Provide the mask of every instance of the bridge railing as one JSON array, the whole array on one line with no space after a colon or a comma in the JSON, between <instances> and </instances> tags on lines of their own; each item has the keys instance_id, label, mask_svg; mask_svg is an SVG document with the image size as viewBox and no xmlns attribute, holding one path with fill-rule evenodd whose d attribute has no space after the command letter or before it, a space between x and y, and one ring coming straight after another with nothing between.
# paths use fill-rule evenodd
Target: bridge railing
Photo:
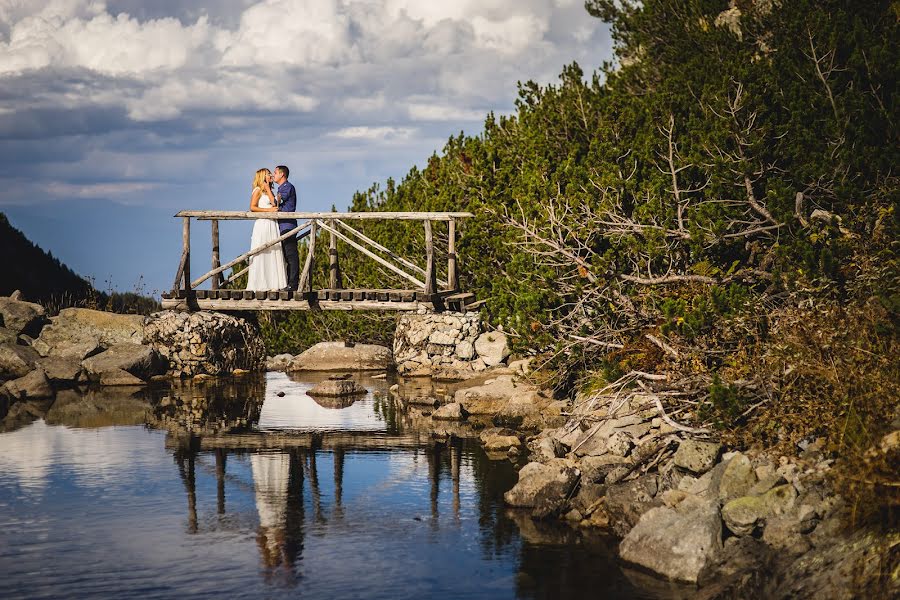
<instances>
[{"instance_id":1,"label":"bridge railing","mask_svg":"<svg viewBox=\"0 0 900 600\"><path fill-rule=\"evenodd\" d=\"M459 290L459 263L456 251L457 222L475 215L465 212L262 212L187 210L178 213L174 216L182 219L182 252L172 291L173 298L190 298L201 285L211 279L211 290L217 290L246 273L249 266L226 277L222 273L295 234L300 239L309 237L308 249L297 292L310 294L313 290L313 276L315 265L315 249L319 231L329 232L329 285L331 289L343 289L337 246L338 239L396 274L412 283L426 295L436 294L441 289L452 292ZM219 220L253 220L257 219L298 219L298 225L275 239L256 247L221 265L219 247ZM423 225L425 237L425 268L421 267L386 247L346 222L364 220L420 221ZM211 222L212 248L212 268L200 277L191 280L191 219ZM438 280L435 259L435 247L432 222L448 221L447 256L447 280Z\"/></svg>"}]
</instances>

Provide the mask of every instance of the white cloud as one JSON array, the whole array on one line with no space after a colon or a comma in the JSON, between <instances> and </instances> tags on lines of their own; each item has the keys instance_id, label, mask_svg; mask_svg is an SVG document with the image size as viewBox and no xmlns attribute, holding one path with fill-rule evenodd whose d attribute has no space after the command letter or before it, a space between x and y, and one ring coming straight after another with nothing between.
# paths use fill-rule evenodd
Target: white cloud
<instances>
[{"instance_id":1,"label":"white cloud","mask_svg":"<svg viewBox=\"0 0 900 600\"><path fill-rule=\"evenodd\" d=\"M486 115L487 111L478 109L467 109L445 104L437 104L413 102L408 107L409 117L415 121L483 121Z\"/></svg>"},{"instance_id":2,"label":"white cloud","mask_svg":"<svg viewBox=\"0 0 900 600\"><path fill-rule=\"evenodd\" d=\"M378 140L401 139L406 139L412 136L415 132L415 128L380 126L373 127L367 126L354 126L340 129L329 134L330 136L342 139Z\"/></svg>"}]
</instances>

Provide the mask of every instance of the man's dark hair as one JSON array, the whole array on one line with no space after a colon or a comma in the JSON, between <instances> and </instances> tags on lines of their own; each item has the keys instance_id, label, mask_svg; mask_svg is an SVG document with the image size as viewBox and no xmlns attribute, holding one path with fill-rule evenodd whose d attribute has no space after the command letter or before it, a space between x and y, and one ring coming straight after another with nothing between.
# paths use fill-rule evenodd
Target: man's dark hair
<instances>
[{"instance_id":1,"label":"man's dark hair","mask_svg":"<svg viewBox=\"0 0 900 600\"><path fill-rule=\"evenodd\" d=\"M290 172L288 167L283 165L279 165L275 168L283 172L285 179L289 179L289 172Z\"/></svg>"}]
</instances>

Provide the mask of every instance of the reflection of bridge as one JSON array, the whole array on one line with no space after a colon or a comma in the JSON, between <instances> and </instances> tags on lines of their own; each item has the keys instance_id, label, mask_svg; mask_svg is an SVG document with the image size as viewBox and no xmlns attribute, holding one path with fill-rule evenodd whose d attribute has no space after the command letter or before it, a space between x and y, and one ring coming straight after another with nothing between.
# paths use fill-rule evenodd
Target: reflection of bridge
<instances>
[{"instance_id":1,"label":"reflection of bridge","mask_svg":"<svg viewBox=\"0 0 900 600\"><path fill-rule=\"evenodd\" d=\"M250 433L228 433L198 436L194 438L193 445L196 450L228 449L233 450L253 450L282 448L287 449L291 448L317 450L342 450L355 451L404 449L428 447L436 443L429 431L412 431L389 435L381 435L372 432L336 431L334 432L302 432L282 433L272 432ZM168 447L178 447L184 443L180 439L169 437L166 442Z\"/></svg>"},{"instance_id":2,"label":"reflection of bridge","mask_svg":"<svg viewBox=\"0 0 900 600\"><path fill-rule=\"evenodd\" d=\"M333 465L333 491L330 511L325 505L318 464L321 453L315 447L308 448L297 445L283 448L281 452L249 452L253 485L225 473L228 454L245 454L240 448L263 448L267 446L249 446L252 435L211 436L198 439L175 438L188 443L175 444L174 457L187 493L188 507L188 532L194 534L201 533L201 520L198 516L197 475L198 452L198 443L213 437L212 443L224 444L214 450L217 498L216 511L220 517L226 515L226 483L237 484L253 494L259 518L257 541L263 565L271 573L279 573L290 581L296 576L294 569L302 555L305 542L307 520L320 526L333 522L348 525L343 503L345 451L349 446L341 446L341 440L350 440L346 433L322 438L322 443L330 445ZM449 460L452 489L452 514L457 522L460 517L460 473L462 458L462 439L451 438L447 443L435 442L417 445L426 458L430 485L430 508L433 528L438 526L438 508L441 474ZM266 434L256 438L264 438L273 443L278 439L295 438L299 442L309 436ZM357 445L354 450L373 449L360 444L360 439L353 439L351 445ZM236 437L234 444L225 446L224 437ZM307 499L312 513L307 517ZM407 442L411 442L408 436L401 436Z\"/></svg>"},{"instance_id":3,"label":"reflection of bridge","mask_svg":"<svg viewBox=\"0 0 900 600\"><path fill-rule=\"evenodd\" d=\"M183 251L171 293L163 293L163 308L189 310L363 310L413 311L422 308L439 311L446 309L466 310L475 307L474 294L460 292L458 259L456 251L457 221L474 216L464 212L374 212L340 213L331 212L285 213L221 211L182 211L174 216L183 218ZM253 256L292 236L309 239L298 291L259 291L228 289L228 285L247 272L248 268L237 270ZM299 225L276 239L252 249L223 265L219 256L219 220L299 219ZM409 289L347 289L343 288L338 253L338 240L415 286ZM375 221L421 221L424 225L424 267L399 255L362 232L359 223ZM212 228L212 268L199 278L191 280L191 218L210 221ZM316 244L320 230L329 234L329 268L328 287L316 289L314 285ZM438 256L436 252L434 224L447 222L446 270L444 279L439 277ZM211 289L199 289L208 279ZM230 267L233 273L225 279L223 274ZM344 221L355 221L355 228Z\"/></svg>"}]
</instances>

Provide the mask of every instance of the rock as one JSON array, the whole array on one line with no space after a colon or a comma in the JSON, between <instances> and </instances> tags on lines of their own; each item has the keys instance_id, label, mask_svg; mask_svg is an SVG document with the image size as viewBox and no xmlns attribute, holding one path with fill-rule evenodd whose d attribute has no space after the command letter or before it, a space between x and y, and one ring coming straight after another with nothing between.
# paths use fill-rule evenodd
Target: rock
<instances>
[{"instance_id":1,"label":"rock","mask_svg":"<svg viewBox=\"0 0 900 600\"><path fill-rule=\"evenodd\" d=\"M512 447L518 447L521 443L519 437L511 430L500 428L490 428L484 430L480 435L480 439L484 447L485 451L490 452L506 451Z\"/></svg>"},{"instance_id":2,"label":"rock","mask_svg":"<svg viewBox=\"0 0 900 600\"><path fill-rule=\"evenodd\" d=\"M35 350L29 347L17 345L13 343L2 343L0 346L0 379L15 379L24 376L32 370L40 356Z\"/></svg>"},{"instance_id":3,"label":"rock","mask_svg":"<svg viewBox=\"0 0 900 600\"><path fill-rule=\"evenodd\" d=\"M545 437L536 441L531 447L534 459L540 462L547 461L564 456L565 454L565 448L557 441L549 437Z\"/></svg>"},{"instance_id":4,"label":"rock","mask_svg":"<svg viewBox=\"0 0 900 600\"><path fill-rule=\"evenodd\" d=\"M623 560L643 567L672 580L695 583L701 571L710 563L722 549L722 532L718 506L715 502L696 500L681 502L676 508L662 507L653 508L646 512L624 538L619 546L620 556Z\"/></svg>"},{"instance_id":5,"label":"rock","mask_svg":"<svg viewBox=\"0 0 900 600\"><path fill-rule=\"evenodd\" d=\"M339 397L350 396L365 394L366 390L357 382L351 379L341 378L330 378L317 384L306 393L311 396Z\"/></svg>"},{"instance_id":6,"label":"rock","mask_svg":"<svg viewBox=\"0 0 900 600\"><path fill-rule=\"evenodd\" d=\"M0 297L0 325L7 329L12 331L15 335L24 334L35 338L47 322L45 311L41 305L7 297Z\"/></svg>"},{"instance_id":7,"label":"rock","mask_svg":"<svg viewBox=\"0 0 900 600\"><path fill-rule=\"evenodd\" d=\"M498 427L507 427L520 430L530 430L541 429L544 423L540 409L537 405L529 403L508 402L499 410L492 420L493 424Z\"/></svg>"},{"instance_id":8,"label":"rock","mask_svg":"<svg viewBox=\"0 0 900 600\"><path fill-rule=\"evenodd\" d=\"M121 343L142 343L144 317L137 315L123 315L81 308L69 308L61 310L58 316L51 318L51 324L44 327L34 344L35 349L43 356L54 355L82 359L110 346Z\"/></svg>"},{"instance_id":9,"label":"rock","mask_svg":"<svg viewBox=\"0 0 900 600\"><path fill-rule=\"evenodd\" d=\"M681 441L675 454L674 459L675 465L696 474L702 474L708 471L716 464L722 448L721 444L694 440L690 439L686 439Z\"/></svg>"},{"instance_id":10,"label":"rock","mask_svg":"<svg viewBox=\"0 0 900 600\"><path fill-rule=\"evenodd\" d=\"M432 413L432 419L442 420L461 421L467 418L468 414L462 406L461 404L455 402L442 406Z\"/></svg>"},{"instance_id":11,"label":"rock","mask_svg":"<svg viewBox=\"0 0 900 600\"><path fill-rule=\"evenodd\" d=\"M662 501L655 498L658 489L656 475L648 474L631 481L608 486L606 494L606 509L613 532L620 537L625 536L638 521L644 513L651 509L662 505Z\"/></svg>"},{"instance_id":12,"label":"rock","mask_svg":"<svg viewBox=\"0 0 900 600\"><path fill-rule=\"evenodd\" d=\"M357 344L352 347L348 347L342 342L321 342L308 349L293 359L289 366L288 370L292 372L299 371L368 370L386 370L392 363L391 351L387 347L371 344Z\"/></svg>"},{"instance_id":13,"label":"rock","mask_svg":"<svg viewBox=\"0 0 900 600\"><path fill-rule=\"evenodd\" d=\"M286 371L289 367L294 357L293 355L287 353L283 354L280 354L273 357L266 357L266 371Z\"/></svg>"},{"instance_id":14,"label":"rock","mask_svg":"<svg viewBox=\"0 0 900 600\"><path fill-rule=\"evenodd\" d=\"M237 369L256 371L263 370L265 363L265 347L257 326L244 319L219 313L207 312L186 313L173 311L162 311L150 316L144 329L145 342L149 345L164 359L168 361L168 374L174 377L192 377L199 374L218 376L230 375Z\"/></svg>"},{"instance_id":15,"label":"rock","mask_svg":"<svg viewBox=\"0 0 900 600\"><path fill-rule=\"evenodd\" d=\"M122 343L111 346L108 350L84 360L82 364L91 380L99 382L103 373L110 371L114 372L118 370L125 371L140 379L145 380L166 370L164 365L155 351L147 346L131 343Z\"/></svg>"},{"instance_id":16,"label":"rock","mask_svg":"<svg viewBox=\"0 0 900 600\"><path fill-rule=\"evenodd\" d=\"M5 344L17 344L18 335L13 331L4 327L0 326L0 345Z\"/></svg>"},{"instance_id":17,"label":"rock","mask_svg":"<svg viewBox=\"0 0 900 600\"><path fill-rule=\"evenodd\" d=\"M100 373L99 382L101 386L142 386L147 383L123 369L111 368Z\"/></svg>"},{"instance_id":18,"label":"rock","mask_svg":"<svg viewBox=\"0 0 900 600\"><path fill-rule=\"evenodd\" d=\"M40 358L36 361L36 366L44 371L47 377L55 388L70 386L78 382L84 381L84 371L79 360L70 358L51 356Z\"/></svg>"},{"instance_id":19,"label":"rock","mask_svg":"<svg viewBox=\"0 0 900 600\"><path fill-rule=\"evenodd\" d=\"M588 456L583 458L580 463L579 467L582 473L582 482L587 482L602 483L611 471L625 463L627 459L614 455L608 454L601 456Z\"/></svg>"},{"instance_id":20,"label":"rock","mask_svg":"<svg viewBox=\"0 0 900 600\"><path fill-rule=\"evenodd\" d=\"M572 502L573 509L578 510L583 518L591 515L600 505L600 501L605 497L606 491L606 486L592 483L586 483L582 481L579 491Z\"/></svg>"},{"instance_id":21,"label":"rock","mask_svg":"<svg viewBox=\"0 0 900 600\"><path fill-rule=\"evenodd\" d=\"M783 514L793 506L797 496L796 488L789 484L785 484L772 489L762 496L744 496L727 502L722 509L722 517L729 530L736 535L750 535L760 527L764 527L767 518L776 515Z\"/></svg>"},{"instance_id":22,"label":"rock","mask_svg":"<svg viewBox=\"0 0 900 600\"><path fill-rule=\"evenodd\" d=\"M479 357L483 360L485 365L490 366L495 366L504 362L510 353L505 334L498 332L489 332L481 334L475 341L474 347Z\"/></svg>"},{"instance_id":23,"label":"rock","mask_svg":"<svg viewBox=\"0 0 900 600\"><path fill-rule=\"evenodd\" d=\"M526 465L519 471L519 480L513 488L504 494L504 500L509 506L519 507L534 508L556 504L568 496L578 479L578 474L575 469L560 462L562 458L547 464L533 462Z\"/></svg>"},{"instance_id":24,"label":"rock","mask_svg":"<svg viewBox=\"0 0 900 600\"><path fill-rule=\"evenodd\" d=\"M54 394L52 387L44 372L40 369L36 369L22 377L6 382L1 389L14 400L37 399L52 398Z\"/></svg>"},{"instance_id":25,"label":"rock","mask_svg":"<svg viewBox=\"0 0 900 600\"><path fill-rule=\"evenodd\" d=\"M462 341L456 345L455 350L456 356L461 360L470 360L475 357L475 350L474 343L470 341Z\"/></svg>"},{"instance_id":26,"label":"rock","mask_svg":"<svg viewBox=\"0 0 900 600\"><path fill-rule=\"evenodd\" d=\"M756 482L756 476L750 460L741 453L736 453L725 465L717 482L714 476L712 486L717 492L719 499L726 502L731 499L746 495Z\"/></svg>"},{"instance_id":27,"label":"rock","mask_svg":"<svg viewBox=\"0 0 900 600\"><path fill-rule=\"evenodd\" d=\"M485 380L483 384L459 389L455 393L454 400L462 404L469 413L475 415L497 415L510 401L522 405L534 405L539 408L547 403L541 396L537 388L531 384L514 381L513 376L509 375L502 375L492 379Z\"/></svg>"},{"instance_id":28,"label":"rock","mask_svg":"<svg viewBox=\"0 0 900 600\"><path fill-rule=\"evenodd\" d=\"M508 367L510 370L517 374L526 375L530 374L532 370L531 366L534 360L532 356L528 358L522 359L509 362Z\"/></svg>"},{"instance_id":29,"label":"rock","mask_svg":"<svg viewBox=\"0 0 900 600\"><path fill-rule=\"evenodd\" d=\"M624 457L630 452L634 445L630 437L626 434L622 432L616 431L607 439L606 448L607 452L614 455Z\"/></svg>"}]
</instances>

